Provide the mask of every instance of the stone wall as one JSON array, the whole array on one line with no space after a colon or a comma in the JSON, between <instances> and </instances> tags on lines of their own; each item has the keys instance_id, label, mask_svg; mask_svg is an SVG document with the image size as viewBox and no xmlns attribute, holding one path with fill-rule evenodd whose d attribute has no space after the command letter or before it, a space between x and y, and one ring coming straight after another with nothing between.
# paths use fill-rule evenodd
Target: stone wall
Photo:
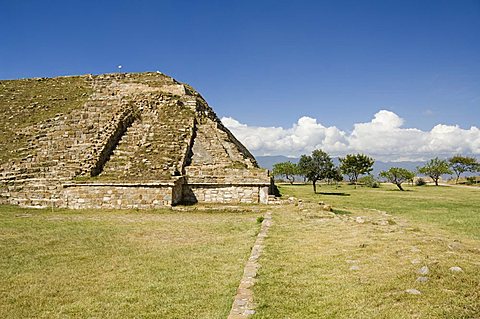
<instances>
[{"instance_id":1,"label":"stone wall","mask_svg":"<svg viewBox=\"0 0 480 319\"><path fill-rule=\"evenodd\" d=\"M246 169L244 168L231 168L219 165L193 165L186 167L186 170L188 178L188 183L207 184L217 183L220 184L240 184L244 183L255 184L270 184L271 179L268 174L268 170L259 168Z\"/></svg>"},{"instance_id":2,"label":"stone wall","mask_svg":"<svg viewBox=\"0 0 480 319\"><path fill-rule=\"evenodd\" d=\"M173 183L133 183L113 184L109 183L73 184L68 184L64 185L63 196L61 204L62 207L77 209L89 208L98 209L104 208L109 209L130 209L134 208L145 209L165 207L171 206L180 202L182 197L182 187L183 181L180 179Z\"/></svg>"},{"instance_id":3,"label":"stone wall","mask_svg":"<svg viewBox=\"0 0 480 319\"><path fill-rule=\"evenodd\" d=\"M210 203L262 203L266 204L268 201L269 185L256 185L252 184L248 185L232 184L228 185L216 184L185 184L183 187L183 201L187 203L205 202Z\"/></svg>"},{"instance_id":4,"label":"stone wall","mask_svg":"<svg viewBox=\"0 0 480 319\"><path fill-rule=\"evenodd\" d=\"M37 179L10 180L6 182L4 181L0 183L0 204L18 205L25 207L38 207L61 206L61 197L62 189L60 180L56 180L36 178Z\"/></svg>"}]
</instances>

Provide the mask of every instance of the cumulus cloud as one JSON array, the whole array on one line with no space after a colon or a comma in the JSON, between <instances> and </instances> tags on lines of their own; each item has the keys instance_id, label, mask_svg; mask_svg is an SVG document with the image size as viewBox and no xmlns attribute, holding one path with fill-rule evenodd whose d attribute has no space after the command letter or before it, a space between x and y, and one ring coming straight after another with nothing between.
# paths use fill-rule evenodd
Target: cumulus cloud
<instances>
[{"instance_id":1,"label":"cumulus cloud","mask_svg":"<svg viewBox=\"0 0 480 319\"><path fill-rule=\"evenodd\" d=\"M455 126L438 124L428 132L413 128L403 128L404 120L395 113L385 110L379 110L370 122L354 124L352 131L347 133L333 126L328 127L324 126L315 119L307 116L301 117L291 128L273 127L259 127L249 126L229 117L225 117L221 120L245 146L256 155L277 155L296 156L309 153L315 149L322 149L333 156L342 156L348 153L360 152L385 161L425 160L435 156L445 157L460 153L461 154L480 155L480 129L476 127L465 129Z\"/></svg>"}]
</instances>

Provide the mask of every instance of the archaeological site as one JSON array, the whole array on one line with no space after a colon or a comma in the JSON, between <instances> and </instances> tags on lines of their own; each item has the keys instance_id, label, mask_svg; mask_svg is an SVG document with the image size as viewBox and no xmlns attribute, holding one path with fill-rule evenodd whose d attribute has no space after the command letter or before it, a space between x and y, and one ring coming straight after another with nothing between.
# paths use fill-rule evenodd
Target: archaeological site
<instances>
[{"instance_id":1,"label":"archaeological site","mask_svg":"<svg viewBox=\"0 0 480 319\"><path fill-rule=\"evenodd\" d=\"M28 207L107 208L151 208L201 202L238 203L267 203L272 186L268 171L260 168L252 155L221 122L199 93L189 86L159 72L149 73L92 75L0 81L0 107L2 116L0 123L0 204L10 204Z\"/></svg>"}]
</instances>

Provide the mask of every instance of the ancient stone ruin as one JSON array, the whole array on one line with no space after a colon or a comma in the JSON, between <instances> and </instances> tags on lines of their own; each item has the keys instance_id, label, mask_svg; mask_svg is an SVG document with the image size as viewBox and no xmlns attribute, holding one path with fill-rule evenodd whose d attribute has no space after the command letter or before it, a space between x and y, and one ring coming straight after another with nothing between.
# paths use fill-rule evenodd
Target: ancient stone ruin
<instances>
[{"instance_id":1,"label":"ancient stone ruin","mask_svg":"<svg viewBox=\"0 0 480 319\"><path fill-rule=\"evenodd\" d=\"M154 208L182 203L217 202L267 203L271 181L267 170L259 168L254 158L221 122L199 93L188 86L160 73L89 75L83 76L0 81L0 106L3 117L0 121L0 203L38 207L101 208Z\"/></svg>"}]
</instances>

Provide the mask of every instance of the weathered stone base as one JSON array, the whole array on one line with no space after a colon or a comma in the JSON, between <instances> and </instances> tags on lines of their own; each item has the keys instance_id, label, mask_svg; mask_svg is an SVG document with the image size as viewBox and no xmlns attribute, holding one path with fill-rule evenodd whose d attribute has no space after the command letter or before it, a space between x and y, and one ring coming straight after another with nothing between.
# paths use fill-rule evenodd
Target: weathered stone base
<instances>
[{"instance_id":1,"label":"weathered stone base","mask_svg":"<svg viewBox=\"0 0 480 319\"><path fill-rule=\"evenodd\" d=\"M262 203L266 204L268 201L269 185L259 184L184 184L183 187L183 201L187 203L195 203L199 202L214 203Z\"/></svg>"},{"instance_id":2,"label":"weathered stone base","mask_svg":"<svg viewBox=\"0 0 480 319\"><path fill-rule=\"evenodd\" d=\"M17 205L23 207L30 207L41 208L53 206L60 206L60 200L59 196L62 192L61 182L59 180L35 179L31 179L4 181L0 181L0 204L5 205Z\"/></svg>"},{"instance_id":3,"label":"weathered stone base","mask_svg":"<svg viewBox=\"0 0 480 319\"><path fill-rule=\"evenodd\" d=\"M182 182L168 183L162 184L158 183L128 184L72 184L64 185L63 198L63 207L76 209L89 208L126 209L137 208L141 209L156 208L175 205L181 201L182 193Z\"/></svg>"},{"instance_id":4,"label":"weathered stone base","mask_svg":"<svg viewBox=\"0 0 480 319\"><path fill-rule=\"evenodd\" d=\"M260 203L267 204L269 199L269 185L263 183L237 184L232 183L226 184L213 184L203 183L185 184L185 178L181 177L171 182L157 183L150 182L132 183L71 183L63 184L47 183L40 189L34 184L24 184L20 187L12 187L11 192L6 187L4 192L0 192L0 204L12 204L27 207L60 207L76 209L130 209L134 208L145 209L168 207L178 204L209 203Z\"/></svg>"}]
</instances>

